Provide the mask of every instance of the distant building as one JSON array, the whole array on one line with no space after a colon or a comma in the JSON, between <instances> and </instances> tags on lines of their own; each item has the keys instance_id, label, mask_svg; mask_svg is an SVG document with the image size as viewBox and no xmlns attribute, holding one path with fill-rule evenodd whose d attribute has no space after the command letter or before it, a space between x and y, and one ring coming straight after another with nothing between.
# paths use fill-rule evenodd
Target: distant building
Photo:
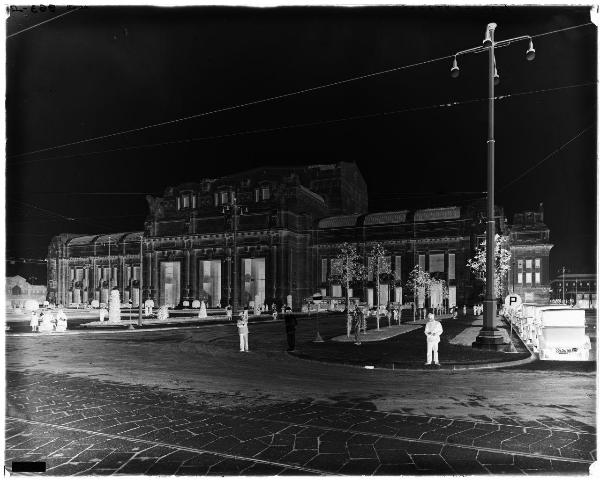
<instances>
[{"instance_id":1,"label":"distant building","mask_svg":"<svg viewBox=\"0 0 600 480\"><path fill-rule=\"evenodd\" d=\"M148 197L149 212L142 231L107 234L62 234L53 238L48 251L48 296L61 304L86 303L94 299L107 303L110 287L119 287L123 301L136 305L140 298L152 298L157 305L178 305L202 298L212 307L225 304L247 305L252 301L281 304L291 298L294 308L299 308L303 300L319 289L329 296L345 296L344 286L332 282L330 276L333 260L343 242L353 242L368 265L371 245L380 241L388 251L393 272L382 281L381 301L411 301L411 295L400 288L415 265L420 265L436 277L448 281L449 295L445 303L462 305L479 301L466 260L471 257L484 234L485 203L479 202L466 206L368 213L366 184L355 163L341 163L295 167L274 167L258 168L237 174L167 188L161 198ZM374 278L352 285L353 295L366 300L374 298ZM245 208L235 228L230 214L233 198ZM507 233L502 208L496 208L497 231ZM143 252L143 281L140 272L140 242ZM234 240L237 247L237 265L233 264Z\"/></svg>"},{"instance_id":2,"label":"distant building","mask_svg":"<svg viewBox=\"0 0 600 480\"><path fill-rule=\"evenodd\" d=\"M509 228L509 242L511 254L511 266L508 276L508 291L519 294L524 302L531 303L547 303L550 298L550 277L549 254L554 245L550 243L550 230L544 222L543 206L541 203L538 211L529 211L515 214L512 223Z\"/></svg>"},{"instance_id":3,"label":"distant building","mask_svg":"<svg viewBox=\"0 0 600 480\"><path fill-rule=\"evenodd\" d=\"M570 304L573 300L580 308L597 308L597 298L596 289L597 285L596 278L596 274L589 274L565 273L564 276L561 274L555 277L551 282L551 295L552 299L562 301L564 297L565 302Z\"/></svg>"},{"instance_id":4,"label":"distant building","mask_svg":"<svg viewBox=\"0 0 600 480\"><path fill-rule=\"evenodd\" d=\"M6 290L5 288L7 306L16 307L23 307L26 300L35 300L42 304L46 299L47 287L44 285L33 285L27 282L25 278L18 276L8 277L6 279Z\"/></svg>"}]
</instances>

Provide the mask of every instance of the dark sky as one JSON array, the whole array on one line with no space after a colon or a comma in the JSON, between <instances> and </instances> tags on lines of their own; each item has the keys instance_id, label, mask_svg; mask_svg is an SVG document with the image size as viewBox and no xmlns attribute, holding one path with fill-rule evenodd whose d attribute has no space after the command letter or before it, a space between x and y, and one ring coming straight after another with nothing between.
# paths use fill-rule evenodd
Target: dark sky
<instances>
[{"instance_id":1,"label":"dark sky","mask_svg":"<svg viewBox=\"0 0 600 480\"><path fill-rule=\"evenodd\" d=\"M487 54L460 57L461 77L450 78L451 58L290 97L145 130L28 155L24 153L266 98L386 69L436 59L481 44L487 22L497 22L496 41L520 35L536 35L590 22L588 7L504 7L500 8L454 7L290 8L162 8L88 7L7 39L7 258L44 258L51 237L61 232L92 233L141 229L147 209L145 193L161 194L167 186L219 176L260 165L305 164L356 161L368 184L370 211L463 204L485 191L487 116L487 101L473 101L451 107L424 107L487 98ZM573 271L594 271L596 247L596 26L587 26L535 38L536 61L525 61L526 42L499 49L496 56L501 82L496 88L496 96L561 88L511 97L496 102L496 203L503 206L510 221L515 212L534 209L543 201L552 241L551 266L554 271L564 264ZM7 36L67 10L58 6L55 12L13 12L8 20ZM408 109L413 111L319 125L232 136L228 134ZM44 270L23 264L7 265L7 274L34 272L45 281ZM509 187L504 187L591 125L589 129ZM133 149L126 147L214 136L218 138Z\"/></svg>"}]
</instances>

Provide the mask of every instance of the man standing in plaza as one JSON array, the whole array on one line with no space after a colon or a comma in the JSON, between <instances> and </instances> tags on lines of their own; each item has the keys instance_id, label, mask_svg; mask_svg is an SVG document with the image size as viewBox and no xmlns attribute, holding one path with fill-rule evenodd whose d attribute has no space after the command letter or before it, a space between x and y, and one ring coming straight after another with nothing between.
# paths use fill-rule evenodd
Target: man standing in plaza
<instances>
[{"instance_id":1,"label":"man standing in plaza","mask_svg":"<svg viewBox=\"0 0 600 480\"><path fill-rule=\"evenodd\" d=\"M288 347L288 351L293 351L295 348L295 333L297 324L297 320L289 307L285 308L284 318L287 336Z\"/></svg>"},{"instance_id":2,"label":"man standing in plaza","mask_svg":"<svg viewBox=\"0 0 600 480\"><path fill-rule=\"evenodd\" d=\"M237 326L240 339L240 352L249 352L248 341L248 310L244 309L240 314L237 322Z\"/></svg>"},{"instance_id":3,"label":"man standing in plaza","mask_svg":"<svg viewBox=\"0 0 600 480\"><path fill-rule=\"evenodd\" d=\"M435 320L433 312L427 315L428 321L425 326L425 333L427 340L427 361L424 365L431 365L432 361L432 352L433 354L433 360L435 364L439 366L438 355L438 347L440 339L440 335L444 332L441 323Z\"/></svg>"}]
</instances>

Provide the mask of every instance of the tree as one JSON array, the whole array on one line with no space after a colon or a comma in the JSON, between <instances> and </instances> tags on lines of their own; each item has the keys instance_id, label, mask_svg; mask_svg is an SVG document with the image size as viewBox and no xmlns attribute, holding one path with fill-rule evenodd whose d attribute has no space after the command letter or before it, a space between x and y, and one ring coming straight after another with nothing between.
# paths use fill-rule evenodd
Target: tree
<instances>
[{"instance_id":1,"label":"tree","mask_svg":"<svg viewBox=\"0 0 600 480\"><path fill-rule=\"evenodd\" d=\"M511 253L508 244L508 236L502 236L495 234L495 268L494 277L495 289L494 293L496 298L500 298L505 290L507 274L510 268ZM486 281L486 240L484 240L480 246L476 250L474 258L467 260L467 265L478 279L485 285Z\"/></svg>"},{"instance_id":2,"label":"tree","mask_svg":"<svg viewBox=\"0 0 600 480\"><path fill-rule=\"evenodd\" d=\"M368 265L368 271L369 275L374 275L377 291L377 312L376 316L377 324L377 330L379 330L379 309L381 302L380 294L381 286L381 279L388 277L391 272L391 264L389 254L380 242L378 242L373 245L369 254L369 258L373 260Z\"/></svg>"},{"instance_id":3,"label":"tree","mask_svg":"<svg viewBox=\"0 0 600 480\"><path fill-rule=\"evenodd\" d=\"M417 297L421 289L425 295L428 293L431 286L432 280L430 274L421 268L420 265L415 265L415 266L410 273L408 279L406 283L406 287L413 293L415 307L413 311L413 319L416 315L417 303Z\"/></svg>"},{"instance_id":4,"label":"tree","mask_svg":"<svg viewBox=\"0 0 600 480\"><path fill-rule=\"evenodd\" d=\"M380 286L381 280L386 279L386 281L391 273L391 265L389 253L380 242L373 244L369 256L373 261L368 266L368 273L374 276L377 287L377 306L380 306Z\"/></svg>"},{"instance_id":5,"label":"tree","mask_svg":"<svg viewBox=\"0 0 600 480\"><path fill-rule=\"evenodd\" d=\"M445 299L449 298L449 291L447 283L445 280L436 278L431 276L428 288L431 298L433 298L433 293L434 289L439 293L441 297L442 303L443 305ZM432 303L432 307L436 307L439 305L433 305Z\"/></svg>"},{"instance_id":6,"label":"tree","mask_svg":"<svg viewBox=\"0 0 600 480\"><path fill-rule=\"evenodd\" d=\"M329 277L330 281L338 281L346 286L346 305L349 312L349 292L350 284L355 281L362 280L365 275L365 269L360 255L358 254L355 246L344 242L340 247L339 253L334 258L331 263L331 273Z\"/></svg>"}]
</instances>

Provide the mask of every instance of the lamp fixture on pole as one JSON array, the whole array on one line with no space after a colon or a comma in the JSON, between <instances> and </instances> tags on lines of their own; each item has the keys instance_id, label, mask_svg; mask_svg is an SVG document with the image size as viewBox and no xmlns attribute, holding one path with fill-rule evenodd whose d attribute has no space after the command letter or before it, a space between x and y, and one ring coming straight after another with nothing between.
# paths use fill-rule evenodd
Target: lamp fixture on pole
<instances>
[{"instance_id":1,"label":"lamp fixture on pole","mask_svg":"<svg viewBox=\"0 0 600 480\"><path fill-rule=\"evenodd\" d=\"M525 40L529 40L529 48L526 53L527 60L533 60L535 53L531 36L525 36L517 37L496 42L493 36L498 25L490 22L486 28L483 45L458 52L454 55L454 59L451 71L451 77L458 78L457 56L473 53L482 53L488 50L488 128L487 151L487 216L486 239L486 291L484 303L484 313L483 326L472 346L478 348L496 350L504 349L503 338L495 325L496 319L495 271L495 252L496 248L495 235L494 177L495 159L494 116L494 86L499 84L499 77L496 65L495 48L501 48L515 42Z\"/></svg>"}]
</instances>

